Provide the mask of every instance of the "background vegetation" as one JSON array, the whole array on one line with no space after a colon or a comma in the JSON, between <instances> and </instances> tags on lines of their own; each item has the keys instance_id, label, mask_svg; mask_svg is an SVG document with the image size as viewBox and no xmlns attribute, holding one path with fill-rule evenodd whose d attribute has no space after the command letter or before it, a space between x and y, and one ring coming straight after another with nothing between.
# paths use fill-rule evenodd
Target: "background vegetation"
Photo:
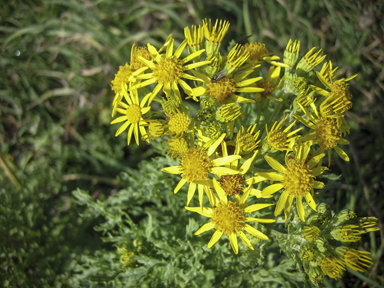
<instances>
[{"instance_id":1,"label":"background vegetation","mask_svg":"<svg viewBox=\"0 0 384 288\"><path fill-rule=\"evenodd\" d=\"M0 8L0 182L0 285L4 287L40 287L117 286L129 283L134 286L144 278L145 287L179 286L234 287L250 283L245 273L261 275L266 282L257 285L302 286L299 273L287 272L290 266L275 247L267 258L261 253L259 259L250 259L246 253L232 262L228 260L221 271L213 270L215 257L226 259L225 249L219 246L214 255L191 244L192 232L200 225L183 212L184 197L171 194L176 180L159 172L160 168L173 163L171 159L157 156L164 154L159 146L135 145L127 146L124 137L114 138L116 127L110 127L112 93L110 83L119 66L128 61L132 43L144 45L148 42L158 47L171 32L177 41L183 40L183 27L201 23L204 18L229 20L231 24L226 40L239 39L251 34L253 41L264 42L272 52L281 56L289 39L300 39L303 52L314 46L319 46L347 77L359 73L351 85L354 105L349 116L354 124L347 139L352 143L346 148L352 162L345 163L336 159L331 167L333 173L342 176L324 199L336 211L346 208L352 209L360 216L374 216L378 218L382 229L363 238L363 247L372 253L374 263L365 275L358 273L345 273L342 280L324 282L328 287L379 287L384 285L384 236L383 229L384 113L382 104L384 100L384 1L323 0L319 1L209 1L134 1L34 1L4 1ZM140 269L123 270L115 244L128 240L120 238L128 228L135 230L134 249L158 250L162 260L142 257ZM193 240L201 246L207 242L206 238ZM196 262L190 263L188 255L192 255ZM173 224L175 214L179 220Z\"/></svg>"}]
</instances>

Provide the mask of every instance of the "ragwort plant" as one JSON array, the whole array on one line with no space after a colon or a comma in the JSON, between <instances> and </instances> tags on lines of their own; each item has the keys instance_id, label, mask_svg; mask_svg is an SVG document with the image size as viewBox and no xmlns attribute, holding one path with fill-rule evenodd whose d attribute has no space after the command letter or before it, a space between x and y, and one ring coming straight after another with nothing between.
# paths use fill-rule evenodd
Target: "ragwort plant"
<instances>
[{"instance_id":1,"label":"ragwort plant","mask_svg":"<svg viewBox=\"0 0 384 288\"><path fill-rule=\"evenodd\" d=\"M225 270L227 278L234 271L232 265L241 262L243 275L238 284L253 283L262 288L264 282L273 281L281 283L285 280L296 285L302 281L308 286L321 284L326 276L339 280L347 268L364 273L372 263L370 253L360 248L361 234L378 230L377 217L359 217L351 210L332 211L328 205L321 202L321 196L331 164L333 149L335 156L347 162L350 158L341 146L350 144L344 137L351 131L344 116L352 106L352 96L349 90L349 81L355 77L344 78L317 46L301 55L300 42L289 40L283 59L271 53L264 44L255 42L242 45L231 41L226 53L222 53L222 43L230 24L224 20L203 20L203 24L184 28L185 39L176 49L174 40L170 34L163 46L156 48L150 44L140 47L133 46L130 63L123 63L112 82L112 89L115 94L112 106L113 125L120 123L115 136L126 135L128 144L146 142L162 148L170 157L161 157L155 162L144 162L144 174L136 180L132 173L125 182L128 186L127 201L137 201L137 206L146 204L138 191L129 196L129 191L141 185L132 183L139 180L144 186L162 190L165 194L151 193L151 200L159 206L169 205L158 215L153 215L142 207L124 211L124 205L112 213L100 203L94 203L81 191L74 192L80 202L91 205L110 221L98 229L107 233L116 223L120 228L116 235L109 234L107 238L116 244L120 259L118 272L102 279L118 279L123 283L140 283L146 281L152 285L177 284L184 287L190 283L207 283ZM266 266L269 243L276 243L291 261L279 264L281 270ZM133 219L139 210L148 214L147 227L142 231ZM193 239L186 234L186 241L180 240L181 228L188 231L197 230ZM215 245L213 261L202 255ZM199 105L195 113L191 113L191 100ZM234 253L228 254L227 238ZM158 217L158 226L153 228L154 217ZM287 273L291 269L297 269L299 274ZM198 213L206 218L196 218L193 213ZM196 260L188 264L188 257ZM161 195L165 199L152 199ZM210 239L204 238L204 234L209 234ZM198 226L194 219L201 221Z\"/></svg>"}]
</instances>

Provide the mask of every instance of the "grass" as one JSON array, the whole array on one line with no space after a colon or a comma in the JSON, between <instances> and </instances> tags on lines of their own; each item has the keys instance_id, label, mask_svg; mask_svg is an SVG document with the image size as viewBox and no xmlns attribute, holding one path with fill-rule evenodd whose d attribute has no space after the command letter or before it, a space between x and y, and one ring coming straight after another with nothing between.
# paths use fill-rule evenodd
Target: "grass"
<instances>
[{"instance_id":1,"label":"grass","mask_svg":"<svg viewBox=\"0 0 384 288\"><path fill-rule=\"evenodd\" d=\"M0 179L1 183L0 222L0 271L1 283L6 287L71 287L80 255L90 255L98 251L112 248L100 241L100 234L92 229L102 221L80 218L85 209L77 205L71 194L77 187L88 190L93 199L104 200L122 186L122 180L116 176L123 171L134 174L140 161L158 155L156 149L145 145L127 147L124 138L114 138L115 128L110 126L110 105L113 95L109 85L119 67L130 58L130 48L133 43L160 45L171 32L178 42L183 41L182 27L200 23L203 18L225 18L232 23L226 39L240 39L249 34L253 40L265 43L270 50L280 56L290 38L301 40L303 52L313 46L319 46L347 77L359 73L350 88L354 105L348 119L352 129L348 139L351 143L347 150L352 162L346 164L336 159L331 172L343 175L325 197L336 211L346 208L352 209L359 215L379 217L381 231L363 238L363 247L372 252L374 264L366 275L355 273L346 275L338 283L328 282L328 287L361 287L383 282L384 268L382 258L384 248L383 215L384 201L381 194L384 187L383 170L384 113L383 108L384 72L384 3L379 1L372 3L356 1L259 1L253 0L237 2L220 0L206 4L202 1L95 1L12 1L0 7L0 74Z\"/></svg>"}]
</instances>

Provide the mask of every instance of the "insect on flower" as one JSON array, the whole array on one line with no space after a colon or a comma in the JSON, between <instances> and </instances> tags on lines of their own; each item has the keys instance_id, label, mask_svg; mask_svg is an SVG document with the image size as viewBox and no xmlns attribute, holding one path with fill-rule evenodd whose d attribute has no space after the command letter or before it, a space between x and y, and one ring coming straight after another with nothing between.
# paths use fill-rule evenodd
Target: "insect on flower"
<instances>
[{"instance_id":1,"label":"insect on flower","mask_svg":"<svg viewBox=\"0 0 384 288\"><path fill-rule=\"evenodd\" d=\"M225 69L218 72L218 73L213 76L212 75L211 82L212 83L214 83L222 79L227 75L228 71L229 70Z\"/></svg>"}]
</instances>

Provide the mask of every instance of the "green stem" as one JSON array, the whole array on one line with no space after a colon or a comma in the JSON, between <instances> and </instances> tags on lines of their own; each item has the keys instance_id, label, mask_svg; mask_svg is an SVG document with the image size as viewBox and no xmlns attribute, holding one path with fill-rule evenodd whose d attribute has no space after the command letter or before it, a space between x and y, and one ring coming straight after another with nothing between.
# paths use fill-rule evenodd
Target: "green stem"
<instances>
[{"instance_id":1,"label":"green stem","mask_svg":"<svg viewBox=\"0 0 384 288\"><path fill-rule=\"evenodd\" d=\"M6 175L10 181L15 187L16 189L20 189L21 187L20 183L19 182L10 169L7 164L5 159L1 153L0 151L0 163L4 170Z\"/></svg>"}]
</instances>

